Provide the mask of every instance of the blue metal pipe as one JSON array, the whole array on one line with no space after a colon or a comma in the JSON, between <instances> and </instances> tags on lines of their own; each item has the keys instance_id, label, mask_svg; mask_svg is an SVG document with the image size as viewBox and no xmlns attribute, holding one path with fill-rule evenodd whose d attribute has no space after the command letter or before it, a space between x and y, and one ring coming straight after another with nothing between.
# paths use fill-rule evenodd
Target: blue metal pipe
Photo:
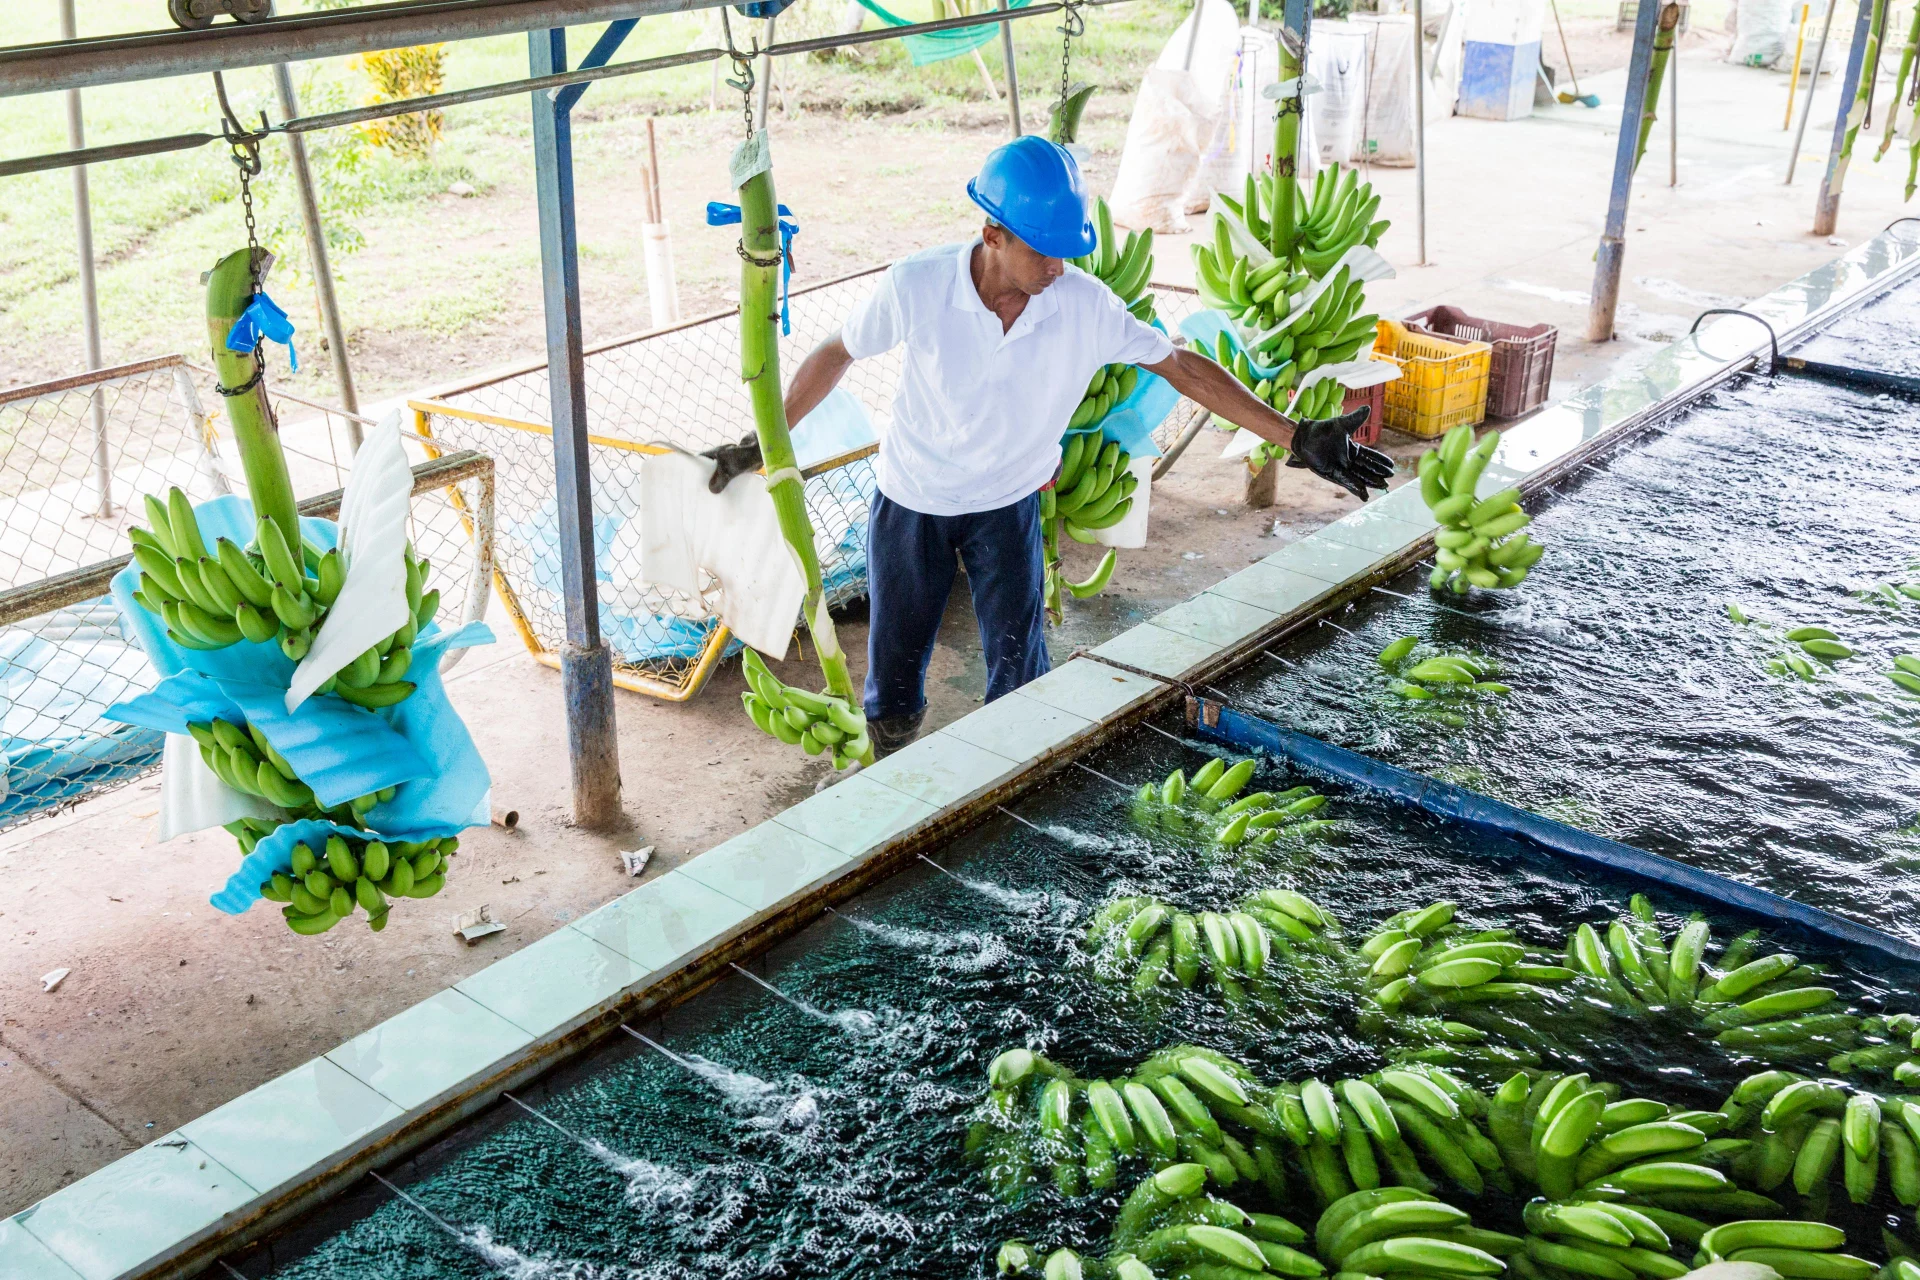
<instances>
[{"instance_id":1,"label":"blue metal pipe","mask_svg":"<svg viewBox=\"0 0 1920 1280\"><path fill-rule=\"evenodd\" d=\"M1525 842L1554 855L1641 879L1770 920L1794 924L1839 943L1867 949L1907 964L1920 963L1920 946L1823 910L1676 861L1591 834L1476 793L1310 737L1206 699L1188 699L1188 725L1201 736L1242 751L1268 753L1353 786L1384 794L1405 804L1479 831Z\"/></svg>"},{"instance_id":2,"label":"blue metal pipe","mask_svg":"<svg viewBox=\"0 0 1920 1280\"><path fill-rule=\"evenodd\" d=\"M583 70L605 66L637 24L638 18L626 18L611 22L575 70ZM590 86L590 82L567 86L554 92L555 107L561 115L566 115Z\"/></svg>"}]
</instances>

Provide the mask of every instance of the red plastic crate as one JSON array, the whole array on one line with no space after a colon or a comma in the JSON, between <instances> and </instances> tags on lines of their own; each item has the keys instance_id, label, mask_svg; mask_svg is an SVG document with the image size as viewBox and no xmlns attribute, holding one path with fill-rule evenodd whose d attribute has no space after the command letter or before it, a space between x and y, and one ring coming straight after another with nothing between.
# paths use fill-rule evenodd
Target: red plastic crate
<instances>
[{"instance_id":1,"label":"red plastic crate","mask_svg":"<svg viewBox=\"0 0 1920 1280\"><path fill-rule=\"evenodd\" d=\"M1342 413L1350 412L1364 405L1371 409L1368 421L1352 438L1360 444L1373 445L1378 443L1385 416L1385 383L1361 389L1347 389L1343 400Z\"/></svg>"},{"instance_id":2,"label":"red plastic crate","mask_svg":"<svg viewBox=\"0 0 1920 1280\"><path fill-rule=\"evenodd\" d=\"M1455 307L1441 305L1410 316L1403 323L1413 331L1441 338L1486 342L1493 347L1485 415L1496 418L1516 418L1537 409L1548 397L1557 340L1557 328L1549 324L1522 326L1475 317Z\"/></svg>"}]
</instances>

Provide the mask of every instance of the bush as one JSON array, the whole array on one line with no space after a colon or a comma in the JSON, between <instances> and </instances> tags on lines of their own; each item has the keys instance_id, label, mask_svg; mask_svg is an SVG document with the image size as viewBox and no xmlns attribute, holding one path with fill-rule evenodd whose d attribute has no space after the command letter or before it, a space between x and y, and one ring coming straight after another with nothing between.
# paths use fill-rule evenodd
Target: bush
<instances>
[{"instance_id":1,"label":"bush","mask_svg":"<svg viewBox=\"0 0 1920 1280\"><path fill-rule=\"evenodd\" d=\"M365 104L378 105L437 93L444 87L446 45L439 43L361 54L353 61L367 76L373 88ZM433 145L441 137L444 117L438 109L371 121L362 128L367 139L400 157L423 162L430 159Z\"/></svg>"}]
</instances>

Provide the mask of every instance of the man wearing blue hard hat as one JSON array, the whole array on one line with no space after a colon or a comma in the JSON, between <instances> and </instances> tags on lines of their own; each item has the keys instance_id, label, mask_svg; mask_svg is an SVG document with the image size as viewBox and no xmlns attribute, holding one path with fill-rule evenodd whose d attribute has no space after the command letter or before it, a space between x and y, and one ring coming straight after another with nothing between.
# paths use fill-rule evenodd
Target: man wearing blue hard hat
<instances>
[{"instance_id":1,"label":"man wearing blue hard hat","mask_svg":"<svg viewBox=\"0 0 1920 1280\"><path fill-rule=\"evenodd\" d=\"M993 150L967 192L988 217L978 238L921 252L894 264L837 335L815 348L794 374L784 400L788 422L800 423L833 388L853 361L904 347L901 382L877 458L878 486L869 526L870 639L864 703L877 756L910 743L925 712L924 678L955 574L956 551L966 569L987 667L988 702L1047 672L1039 493L1058 472L1061 439L1094 371L1107 364L1134 364L1157 374L1194 402L1290 451L1287 465L1306 468L1362 498L1386 485L1391 459L1350 439L1367 418L1366 408L1331 420L1291 421L1254 396L1229 371L1202 354L1175 348L1165 334L1131 315L1107 285L1063 261L1089 253L1097 244L1083 179L1070 153L1044 138L1029 135ZM716 451L715 490L761 461L752 436Z\"/></svg>"}]
</instances>

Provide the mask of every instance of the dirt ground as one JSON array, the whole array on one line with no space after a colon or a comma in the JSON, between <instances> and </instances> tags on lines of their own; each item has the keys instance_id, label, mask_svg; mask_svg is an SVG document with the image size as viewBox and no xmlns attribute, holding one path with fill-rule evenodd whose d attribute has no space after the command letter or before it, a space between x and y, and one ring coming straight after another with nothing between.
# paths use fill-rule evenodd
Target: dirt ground
<instances>
[{"instance_id":1,"label":"dirt ground","mask_svg":"<svg viewBox=\"0 0 1920 1280\"><path fill-rule=\"evenodd\" d=\"M806 797L827 769L760 737L738 710L738 664L725 666L697 701L677 706L623 693L616 703L629 830L605 837L571 828L558 677L520 651L494 609L504 642L468 657L448 685L494 774L496 802L519 809L520 829L472 831L443 896L395 917L380 937L352 927L313 941L292 938L270 912L219 918L205 902L235 859L230 839L218 832L151 844L158 783L146 780L0 837L0 1131L0 1212L14 1211L123 1152L316 1055L629 888L617 852L653 845L653 875ZM1781 185L1788 140L1770 124L1785 77L1725 67L1704 51L1683 57L1683 141L1678 186L1667 187L1664 142L1649 153L1635 197L1617 342L1584 342L1586 300L1619 118L1620 69L1591 73L1607 108L1553 107L1517 124L1438 120L1429 132L1428 261L1417 267L1409 171L1374 172L1394 226L1382 248L1401 273L1369 294L1390 315L1440 300L1503 319L1561 325L1558 395L1589 383L1679 335L1700 308L1764 292L1838 254L1841 244L1807 234L1814 184ZM807 215L799 247L805 277L818 280L967 230L962 181L1004 124L985 108L960 120L868 122L797 117L775 125L785 197ZM1152 546L1124 556L1112 589L1073 610L1053 641L1056 659L1108 637L1352 508L1352 500L1296 471L1282 471L1279 507L1255 512L1242 505L1242 465L1219 459L1220 438L1206 436L1154 490ZM731 141L731 125L694 116L662 123L672 141L665 161L687 279L718 278L732 240L689 233L715 150ZM953 600L930 673L931 725L947 723L978 705L985 679L964 595ZM525 248L533 223L522 194L499 189L469 201L448 196L449 244ZM1902 211L1896 166L1856 165L1841 228L1856 243ZM447 350L381 347L367 335L370 396L449 377ZM645 302L639 278L594 270L588 277L589 331L599 337L640 326ZM582 193L582 249L611 234L638 195L631 172L603 166ZM471 368L538 351L538 295L528 290L509 324L465 344ZM1110 182L1126 104L1116 99L1093 117L1095 183ZM468 949L450 933L453 914L487 903L510 927ZM842 642L862 670L866 621L857 611L842 621ZM1186 249L1170 236L1162 276L1180 275ZM1831 92L1824 89L1809 140L1832 126ZM54 994L42 994L38 978L58 966L73 972ZM1092 549L1071 547L1069 573L1084 577ZM687 310L725 300L686 289ZM1420 445L1399 438L1393 452L1407 460Z\"/></svg>"}]
</instances>

